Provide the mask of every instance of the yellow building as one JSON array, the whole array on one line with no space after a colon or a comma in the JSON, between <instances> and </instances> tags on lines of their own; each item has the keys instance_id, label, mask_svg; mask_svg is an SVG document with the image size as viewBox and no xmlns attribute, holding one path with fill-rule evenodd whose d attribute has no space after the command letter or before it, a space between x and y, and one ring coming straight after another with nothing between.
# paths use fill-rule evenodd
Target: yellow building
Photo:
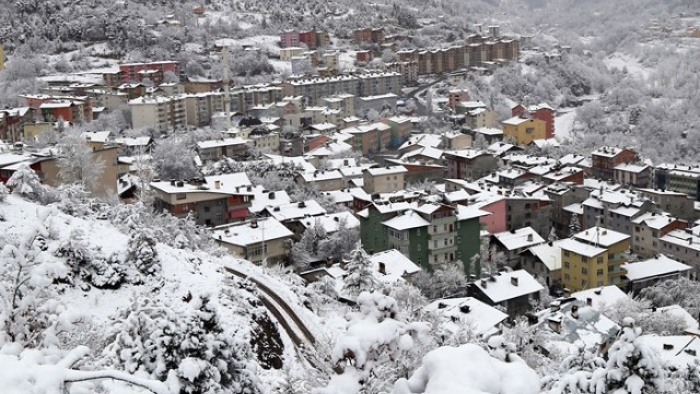
<instances>
[{"instance_id":1,"label":"yellow building","mask_svg":"<svg viewBox=\"0 0 700 394\"><path fill-rule=\"evenodd\" d=\"M515 117L502 122L504 140L512 140L515 145L525 145L530 144L533 140L544 139L546 138L546 122L538 119L531 119Z\"/></svg>"},{"instance_id":2,"label":"yellow building","mask_svg":"<svg viewBox=\"0 0 700 394\"><path fill-rule=\"evenodd\" d=\"M4 48L2 44L0 44L0 70L3 70L4 68Z\"/></svg>"},{"instance_id":3,"label":"yellow building","mask_svg":"<svg viewBox=\"0 0 700 394\"><path fill-rule=\"evenodd\" d=\"M623 286L622 277L627 273L622 267L627 261L623 254L630 249L630 236L625 234L600 227L594 227L574 235L571 239L564 240L560 245L562 256L561 280L564 286L572 291L578 291L590 288L612 285Z\"/></svg>"}]
</instances>

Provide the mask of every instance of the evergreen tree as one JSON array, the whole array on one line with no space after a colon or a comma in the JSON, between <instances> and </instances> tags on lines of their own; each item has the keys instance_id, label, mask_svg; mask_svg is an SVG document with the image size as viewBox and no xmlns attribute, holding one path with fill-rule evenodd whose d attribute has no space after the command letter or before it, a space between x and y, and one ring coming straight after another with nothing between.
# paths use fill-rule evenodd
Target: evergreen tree
<instances>
[{"instance_id":1,"label":"evergreen tree","mask_svg":"<svg viewBox=\"0 0 700 394\"><path fill-rule=\"evenodd\" d=\"M345 267L347 274L344 279L344 285L343 290L355 297L364 291L372 291L378 287L378 281L374 276L372 270L372 264L367 254L358 243L353 251L350 252L349 260Z\"/></svg>"},{"instance_id":2,"label":"evergreen tree","mask_svg":"<svg viewBox=\"0 0 700 394\"><path fill-rule=\"evenodd\" d=\"M41 183L40 179L33 169L32 169L26 164L22 164L13 174L6 183L9 188L11 188L13 193L18 194L28 199L36 201L40 200L43 196L45 187Z\"/></svg>"}]
</instances>

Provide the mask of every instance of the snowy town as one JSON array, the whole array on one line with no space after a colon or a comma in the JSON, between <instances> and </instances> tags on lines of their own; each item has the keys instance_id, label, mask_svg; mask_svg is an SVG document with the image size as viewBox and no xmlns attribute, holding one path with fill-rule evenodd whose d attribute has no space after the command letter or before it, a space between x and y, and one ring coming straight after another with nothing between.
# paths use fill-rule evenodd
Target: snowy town
<instances>
[{"instance_id":1,"label":"snowy town","mask_svg":"<svg viewBox=\"0 0 700 394\"><path fill-rule=\"evenodd\" d=\"M651 0L630 15L637 28L629 28L617 5L594 0L558 6L543 0L444 2L422 12L420 3L281 2L155 2L95 0L91 5L12 3L0 22L0 379L8 394L120 393L191 394L231 393L348 394L602 394L697 393L700 386L700 139L698 101L700 42L700 9L690 1L674 0L663 6ZM29 36L27 20L45 24Z\"/></svg>"}]
</instances>

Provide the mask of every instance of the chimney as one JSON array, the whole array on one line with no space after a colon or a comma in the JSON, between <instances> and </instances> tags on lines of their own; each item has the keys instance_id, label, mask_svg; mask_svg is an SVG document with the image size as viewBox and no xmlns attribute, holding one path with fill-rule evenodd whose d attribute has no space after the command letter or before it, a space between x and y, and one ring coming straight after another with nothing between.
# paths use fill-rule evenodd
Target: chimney
<instances>
[{"instance_id":1,"label":"chimney","mask_svg":"<svg viewBox=\"0 0 700 394\"><path fill-rule=\"evenodd\" d=\"M466 314L470 312L470 306L468 305L463 305L459 308L461 312Z\"/></svg>"},{"instance_id":2,"label":"chimney","mask_svg":"<svg viewBox=\"0 0 700 394\"><path fill-rule=\"evenodd\" d=\"M565 298L567 298L571 297L571 290L569 288L565 288L564 287L562 296Z\"/></svg>"},{"instance_id":3,"label":"chimney","mask_svg":"<svg viewBox=\"0 0 700 394\"><path fill-rule=\"evenodd\" d=\"M578 319L579 317L578 306L574 305L573 305L571 309L571 315L574 319Z\"/></svg>"},{"instance_id":4,"label":"chimney","mask_svg":"<svg viewBox=\"0 0 700 394\"><path fill-rule=\"evenodd\" d=\"M221 182L220 180L216 180L214 184L215 188L216 189L220 189L221 187Z\"/></svg>"},{"instance_id":5,"label":"chimney","mask_svg":"<svg viewBox=\"0 0 700 394\"><path fill-rule=\"evenodd\" d=\"M548 318L548 324L549 328L553 330L554 332L559 333L561 332L561 321L557 319L550 318L549 320Z\"/></svg>"},{"instance_id":6,"label":"chimney","mask_svg":"<svg viewBox=\"0 0 700 394\"><path fill-rule=\"evenodd\" d=\"M514 276L512 277L511 278L511 284L514 286L518 286L518 278Z\"/></svg>"},{"instance_id":7,"label":"chimney","mask_svg":"<svg viewBox=\"0 0 700 394\"><path fill-rule=\"evenodd\" d=\"M482 278L480 282L481 286L481 287L486 288L487 288L487 280L484 278Z\"/></svg>"},{"instance_id":8,"label":"chimney","mask_svg":"<svg viewBox=\"0 0 700 394\"><path fill-rule=\"evenodd\" d=\"M533 236L532 234L528 234L527 239L528 242L532 242L533 240Z\"/></svg>"},{"instance_id":9,"label":"chimney","mask_svg":"<svg viewBox=\"0 0 700 394\"><path fill-rule=\"evenodd\" d=\"M554 301L550 303L550 312L554 313L560 310L560 302L558 301Z\"/></svg>"},{"instance_id":10,"label":"chimney","mask_svg":"<svg viewBox=\"0 0 700 394\"><path fill-rule=\"evenodd\" d=\"M586 299L586 305L589 306L593 306L593 299L589 297L587 298Z\"/></svg>"},{"instance_id":11,"label":"chimney","mask_svg":"<svg viewBox=\"0 0 700 394\"><path fill-rule=\"evenodd\" d=\"M669 344L665 343L663 345L663 350L672 350L674 348L673 344Z\"/></svg>"},{"instance_id":12,"label":"chimney","mask_svg":"<svg viewBox=\"0 0 700 394\"><path fill-rule=\"evenodd\" d=\"M381 262L379 262L379 273L383 275L386 275L386 270L385 263Z\"/></svg>"}]
</instances>

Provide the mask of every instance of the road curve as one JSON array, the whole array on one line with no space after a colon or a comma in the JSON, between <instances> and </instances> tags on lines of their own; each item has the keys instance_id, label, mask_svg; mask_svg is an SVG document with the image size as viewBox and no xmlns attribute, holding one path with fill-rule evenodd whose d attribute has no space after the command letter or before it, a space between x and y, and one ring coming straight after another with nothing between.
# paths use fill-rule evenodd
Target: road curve
<instances>
[{"instance_id":1,"label":"road curve","mask_svg":"<svg viewBox=\"0 0 700 394\"><path fill-rule=\"evenodd\" d=\"M224 270L238 277L249 280L257 285L263 294L260 299L263 304L277 320L287 333L297 347L302 347L306 344L316 345L316 341L315 337L289 305L289 304L267 286L256 279L230 267L226 266ZM292 321L298 330L293 329L288 319L284 317L275 304L275 303L284 310L287 315ZM298 335L298 331L302 333L304 338L302 338Z\"/></svg>"}]
</instances>

